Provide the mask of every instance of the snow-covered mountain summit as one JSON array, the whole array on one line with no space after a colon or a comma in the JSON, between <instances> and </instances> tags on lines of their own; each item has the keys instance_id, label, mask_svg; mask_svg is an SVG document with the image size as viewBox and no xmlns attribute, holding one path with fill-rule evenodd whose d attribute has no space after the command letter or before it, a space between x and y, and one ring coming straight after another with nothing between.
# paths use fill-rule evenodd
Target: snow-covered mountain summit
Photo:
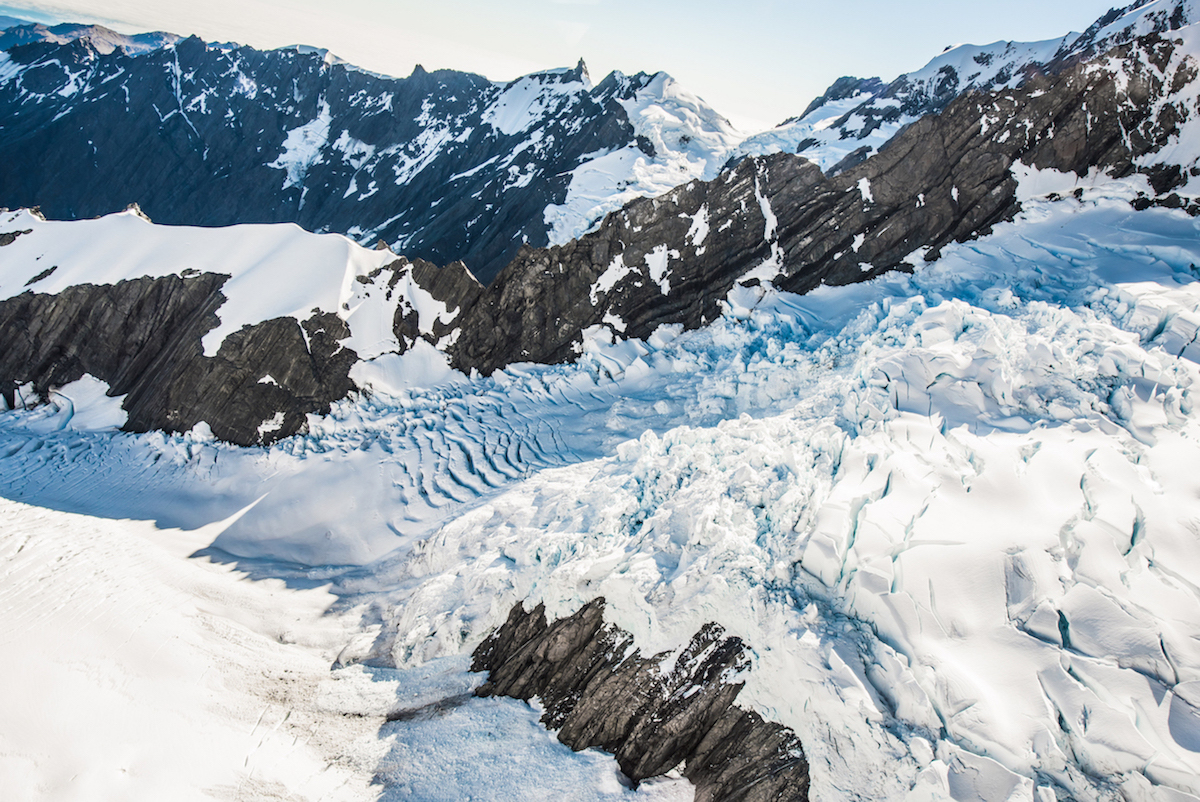
<instances>
[{"instance_id":1,"label":"snow-covered mountain summit","mask_svg":"<svg viewBox=\"0 0 1200 802\"><path fill-rule=\"evenodd\" d=\"M175 34L158 32L128 35L119 33L101 25L94 25L66 23L50 26L37 23L23 23L0 27L0 50L7 50L18 45L43 42L63 45L78 40L86 40L98 53L107 54L119 49L128 54L143 53L173 44L183 38Z\"/></svg>"},{"instance_id":2,"label":"snow-covered mountain summit","mask_svg":"<svg viewBox=\"0 0 1200 802\"><path fill-rule=\"evenodd\" d=\"M1138 0L1125 8L1111 10L1081 33L1072 32L1054 39L1031 43L1002 41L987 45L960 45L951 47L918 70L885 83L878 79L841 78L799 116L771 130L747 138L739 148L739 154L752 155L782 151L802 154L818 163L824 171L837 171L851 167L880 150L900 130L926 114L938 112L962 93L1016 88L1032 76L1054 72L1144 35L1179 29L1200 20L1200 5L1193 0Z\"/></svg>"}]
</instances>

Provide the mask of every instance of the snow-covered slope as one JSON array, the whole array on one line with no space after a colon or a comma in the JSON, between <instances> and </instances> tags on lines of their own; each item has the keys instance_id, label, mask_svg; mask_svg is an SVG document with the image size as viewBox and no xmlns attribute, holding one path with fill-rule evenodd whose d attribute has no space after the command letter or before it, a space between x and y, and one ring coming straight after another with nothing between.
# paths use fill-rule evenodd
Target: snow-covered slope
<instances>
[{"instance_id":1,"label":"snow-covered slope","mask_svg":"<svg viewBox=\"0 0 1200 802\"><path fill-rule=\"evenodd\" d=\"M228 441L246 444L271 441L302 429L308 412L328 412L330 402L344 397L355 387L390 387L407 379L396 360L417 345L410 359L445 365L447 359L433 348L446 346L465 301L482 289L460 263L443 268L398 257L387 249L367 250L341 235L313 235L294 225L250 225L216 228L158 226L132 210L89 221L47 221L29 211L1 214L0 304L7 311L0 333L5 341L2 391L9 406L34 402L85 378L104 383L128 414L127 428L184 431L200 425Z\"/></svg>"},{"instance_id":2,"label":"snow-covered slope","mask_svg":"<svg viewBox=\"0 0 1200 802\"><path fill-rule=\"evenodd\" d=\"M1192 581L1197 503L1196 333L1200 327L1200 228L1181 210L1130 208L1144 184L1033 173L1022 178L1025 212L984 239L947 248L941 259L904 275L798 296L745 287L728 297L728 314L708 328L615 345L593 340L578 365L520 368L341 405L309 433L264 450L241 450L197 437L58 431L68 408L7 413L1 430L6 496L61 509L194 527L246 512L215 539L217 547L260 558L243 563L257 575L330 582L330 593L373 606L378 627L348 641L339 661L411 666L470 651L518 600L541 601L557 616L604 595L611 620L633 633L643 653L679 647L703 621L716 621L748 644L754 658L743 702L800 733L811 767L815 799L1188 798L1200 795L1197 759L1200 599ZM268 559L333 564L376 560L356 569L293 570ZM1049 188L1080 191L1080 198L1038 199Z\"/></svg>"},{"instance_id":3,"label":"snow-covered slope","mask_svg":"<svg viewBox=\"0 0 1200 802\"><path fill-rule=\"evenodd\" d=\"M0 785L33 798L45 788L158 796L232 787L263 797L689 798L678 775L630 791L600 754L572 755L533 725L541 709L469 695L481 682L467 662L519 605L562 620L604 600L604 619L630 636L607 664L640 660L656 678L692 663L685 646L715 623L747 660L714 680L761 720L798 736L812 800L1200 800L1200 306L1197 102L1198 25L1184 25L998 93L961 96L895 138L886 151L833 177L789 154L747 159L727 172L627 206L592 233L557 249L528 250L486 291L460 265L440 268L286 225L209 230L151 225L133 210L92 221L48 222L27 211L0 216L0 299L4 393L24 402L26 370L46 403L0 413L0 565L6 653L29 656L0 668L5 685L30 689L37 711L15 696L1 712ZM728 140L725 124L667 81L612 77L591 90L581 68L522 79L496 94L478 124L528 143L545 111L586 97L619 99L647 154L661 143L701 178ZM1108 17L1069 44L1076 52L1186 20L1191 7L1155 2ZM205 748L206 763L164 772L171 756L138 743L143 726L167 740L177 727ZM323 111L295 133L276 172L311 175L310 145L335 130ZM580 174L579 208L604 201L584 191L622 174L655 184L657 172ZM588 705L602 706L622 675L598 673ZM515 362L528 343L571 364ZM58 733L73 707L85 707L85 734ZM476 355L490 375L448 367ZM707 689L665 686L681 703ZM240 440L203 423L232 419ZM692 151L682 131L710 132ZM1012 49L1018 61L1049 49Z\"/></svg>"},{"instance_id":4,"label":"snow-covered slope","mask_svg":"<svg viewBox=\"0 0 1200 802\"><path fill-rule=\"evenodd\" d=\"M115 284L129 279L221 273L229 277L221 289L226 301L216 310L220 323L203 336L205 354L212 357L229 334L267 320L288 316L302 322L318 311L335 314L348 323L351 334L341 342L365 360L401 350L392 326L397 307L411 308L419 315L418 329L429 331L436 319L452 320L452 312L411 285L411 267L386 249L369 250L338 234L313 235L292 224L221 227L217 228L157 226L133 209L92 220L67 222L46 220L26 210L0 215L0 227L22 233L3 250L4 268L0 278L0 301L27 291L55 295L71 287L87 284ZM392 293L371 293L376 284L391 285Z\"/></svg>"},{"instance_id":5,"label":"snow-covered slope","mask_svg":"<svg viewBox=\"0 0 1200 802\"><path fill-rule=\"evenodd\" d=\"M1142 33L1179 28L1197 16L1189 0L1155 0L1108 15L1083 33L1043 42L956 47L894 81L842 79L799 118L749 139L665 74L610 75L594 87L582 63L573 70L550 70L500 85L466 73L416 71L407 80L367 74L314 47L294 47L268 52L159 34L126 37L96 26L17 26L0 35L0 156L17 168L0 174L0 204L41 207L51 218L85 218L116 211L135 201L157 222L199 225L293 221L312 231L339 231L368 246L382 238L399 253L444 264L461 258L486 285L522 247L564 244L634 198L657 195L693 180L711 180L732 159L781 151L801 153L827 170L856 164L917 118L940 109L963 92L1016 86L1033 72L1052 70ZM85 183L71 179L84 171L96 179Z\"/></svg>"},{"instance_id":6,"label":"snow-covered slope","mask_svg":"<svg viewBox=\"0 0 1200 802\"><path fill-rule=\"evenodd\" d=\"M609 213L640 197L652 197L693 180L712 180L726 164L743 138L727 120L665 73L628 76L615 72L600 89L620 103L635 132L636 141L623 147L590 154L572 172L564 203L548 206L545 212L550 244L562 244L582 234Z\"/></svg>"},{"instance_id":7,"label":"snow-covered slope","mask_svg":"<svg viewBox=\"0 0 1200 802\"><path fill-rule=\"evenodd\" d=\"M1029 43L1002 41L983 46L966 44L950 47L919 70L905 74L886 84L878 79L842 78L800 116L768 131L747 138L738 149L740 155L758 155L781 151L798 153L817 162L824 170L841 169L859 163L887 143L900 129L927 114L938 112L956 97L973 90L988 91L1016 88L1032 75L1051 72L1147 34L1175 30L1200 21L1200 7L1192 0L1141 0L1107 13L1081 34L1073 32L1054 39Z\"/></svg>"},{"instance_id":8,"label":"snow-covered slope","mask_svg":"<svg viewBox=\"0 0 1200 802\"><path fill-rule=\"evenodd\" d=\"M516 799L581 799L591 802L691 800L690 788L681 779L652 782L635 793L623 787L610 759L593 749L577 755L540 728L529 706L510 700L470 700L477 678L464 676L463 660L438 661L418 671L390 672L357 668L330 674L329 665L358 625L361 609L328 610L336 600L318 581L293 589L279 579L259 580L209 555L187 559L223 525L192 532L162 530L144 522L106 521L3 501L0 505L0 572L5 584L0 640L9 656L0 672L6 691L0 699L0 776L8 802L117 799L128 801L237 799L348 802L379 798L381 784L393 795L412 798L487 797L499 787ZM488 748L505 750L505 761L492 761Z\"/></svg>"}]
</instances>

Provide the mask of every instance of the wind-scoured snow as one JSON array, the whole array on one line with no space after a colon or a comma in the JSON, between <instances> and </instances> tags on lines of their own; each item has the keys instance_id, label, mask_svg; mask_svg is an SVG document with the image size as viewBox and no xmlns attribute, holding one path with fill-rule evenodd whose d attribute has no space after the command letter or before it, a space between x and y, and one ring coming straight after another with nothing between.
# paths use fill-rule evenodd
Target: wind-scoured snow
<instances>
[{"instance_id":1,"label":"wind-scoured snow","mask_svg":"<svg viewBox=\"0 0 1200 802\"><path fill-rule=\"evenodd\" d=\"M284 150L268 167L285 171L284 189L295 186L303 186L306 174L313 165L321 163L321 152L327 144L332 120L329 104L322 100L317 118L288 132L283 144Z\"/></svg>"},{"instance_id":2,"label":"wind-scoured snow","mask_svg":"<svg viewBox=\"0 0 1200 802\"><path fill-rule=\"evenodd\" d=\"M733 290L723 318L695 332L667 326L643 343L596 331L573 366L514 365L487 378L433 371L428 380L342 402L325 418L310 417L309 432L264 449L238 449L203 437L50 430L46 411L15 411L0 416L0 462L9 499L112 518L155 519L164 527L222 526L194 532L266 576L316 580L346 604L369 605L359 634L346 633L338 663L391 663L409 672L447 665L436 699L449 706L471 683L459 662L519 601L544 602L555 617L604 595L610 620L633 633L643 653L679 649L704 622L716 621L752 649L754 665L740 701L799 733L811 765L816 799L1196 799L1200 787L1200 589L1192 577L1200 560L1200 419L1194 396L1200 375L1200 224L1180 211L1129 206L1145 180L1063 176L1018 168L1023 213L979 240L947 247L939 260L865 283L793 296L761 286ZM482 732L451 716L440 731L472 755L493 755ZM392 732L418 750L434 736L397 725ZM448 770L441 782L467 790L477 780ZM602 788L600 774L584 774L582 788ZM407 782L402 773L384 774L389 788Z\"/></svg>"},{"instance_id":3,"label":"wind-scoured snow","mask_svg":"<svg viewBox=\"0 0 1200 802\"><path fill-rule=\"evenodd\" d=\"M563 102L563 97L589 91L592 87L585 71L579 80L562 80L567 71L541 73L523 77L507 85L483 113L483 121L507 136L517 135L544 120L548 113L556 110Z\"/></svg>"}]
</instances>

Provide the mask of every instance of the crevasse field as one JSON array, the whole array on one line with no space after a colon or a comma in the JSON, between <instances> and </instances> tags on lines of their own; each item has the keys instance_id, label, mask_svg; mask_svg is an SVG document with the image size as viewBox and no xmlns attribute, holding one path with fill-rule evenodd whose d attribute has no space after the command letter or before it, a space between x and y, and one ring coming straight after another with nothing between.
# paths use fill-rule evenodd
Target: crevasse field
<instances>
[{"instance_id":1,"label":"crevasse field","mask_svg":"<svg viewBox=\"0 0 1200 802\"><path fill-rule=\"evenodd\" d=\"M734 290L723 318L699 331L662 328L646 343L595 330L573 366L516 365L489 377L456 375L430 346L403 356L407 379L341 404L301 435L266 449L237 449L194 431L183 436L120 434L120 408L93 379L67 386L46 405L0 415L0 685L0 781L6 799L691 799L691 785L674 776L629 789L606 754L570 752L537 724L538 710L518 701L473 698L468 654L519 600L562 616L603 595L609 620L633 633L643 654L679 649L704 622L716 621L749 644L755 662L739 702L797 730L811 760L814 800L1180 800L1200 798L1200 418L1194 391L1200 357L1200 222L1177 210L1131 210L1137 183L1030 172L1022 178L1023 213L987 236L869 283L794 296L759 287Z\"/></svg>"}]
</instances>

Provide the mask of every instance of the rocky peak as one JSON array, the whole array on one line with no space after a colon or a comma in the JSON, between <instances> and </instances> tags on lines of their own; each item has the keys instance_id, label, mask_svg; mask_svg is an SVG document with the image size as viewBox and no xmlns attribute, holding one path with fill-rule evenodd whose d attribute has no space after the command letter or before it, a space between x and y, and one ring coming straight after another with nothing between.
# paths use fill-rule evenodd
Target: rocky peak
<instances>
[{"instance_id":1,"label":"rocky peak","mask_svg":"<svg viewBox=\"0 0 1200 802\"><path fill-rule=\"evenodd\" d=\"M477 695L538 699L546 710L541 721L558 732L559 740L576 750L595 746L614 754L623 772L636 784L680 766L683 775L696 785L696 800L758 802L808 799L808 765L796 733L734 704L750 661L744 644L713 622L703 626L678 654L641 655L628 632L604 622L605 601L600 597L571 616L549 623L542 605L527 613L519 601L512 609L506 622L475 650L472 670L488 672L488 681L478 689Z\"/></svg>"},{"instance_id":2,"label":"rocky peak","mask_svg":"<svg viewBox=\"0 0 1200 802\"><path fill-rule=\"evenodd\" d=\"M583 58L580 58L573 73L575 74L580 81L590 88L592 87L592 79Z\"/></svg>"},{"instance_id":3,"label":"rocky peak","mask_svg":"<svg viewBox=\"0 0 1200 802\"><path fill-rule=\"evenodd\" d=\"M876 80L839 79L799 117L788 120L777 128L748 138L738 149L739 156L758 155L781 151L798 153L817 162L825 170L837 172L881 150L901 129L927 114L939 112L960 95L972 91L990 92L1017 88L1033 76L1056 73L1138 37L1181 28L1200 18L1194 0L1141 0L1106 14L1080 34L1074 33L1041 42L1002 41L986 45L962 45L950 47L918 70L904 74L886 84Z\"/></svg>"}]
</instances>

